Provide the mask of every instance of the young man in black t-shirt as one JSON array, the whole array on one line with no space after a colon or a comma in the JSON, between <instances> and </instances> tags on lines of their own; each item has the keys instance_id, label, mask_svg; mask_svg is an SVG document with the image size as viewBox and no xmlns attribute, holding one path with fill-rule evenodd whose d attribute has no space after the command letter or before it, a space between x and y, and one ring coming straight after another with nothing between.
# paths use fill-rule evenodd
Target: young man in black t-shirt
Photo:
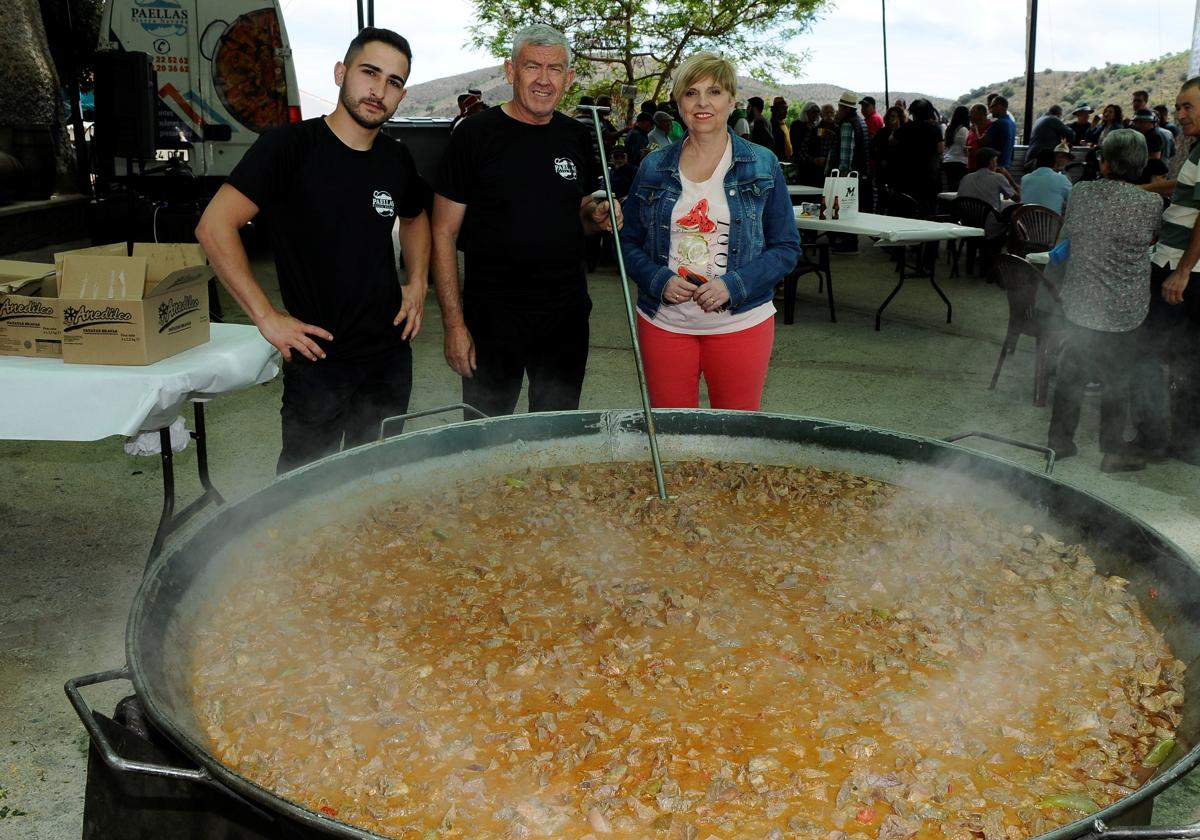
<instances>
[{"instance_id":1,"label":"young man in black t-shirt","mask_svg":"<svg viewBox=\"0 0 1200 840\"><path fill-rule=\"evenodd\" d=\"M206 209L196 233L219 277L266 338L283 356L282 450L277 467L281 473L377 436L381 419L407 412L412 380L410 341L420 330L427 281L430 246L429 224L424 209L428 192L406 147L379 132L405 95L412 54L407 41L390 30L366 28L354 40L333 74L341 92L334 113L265 133L246 154ZM275 310L252 273L237 230L256 216L266 220L286 312ZM408 279L407 291L402 295L392 245L392 231L397 219Z\"/></svg>"},{"instance_id":2,"label":"young man in black t-shirt","mask_svg":"<svg viewBox=\"0 0 1200 840\"><path fill-rule=\"evenodd\" d=\"M574 76L565 37L548 26L533 26L515 34L513 59L505 61L506 78L513 86L513 100L462 123L452 135L437 179L433 224L434 275L445 331L445 355L450 366L463 377L463 399L491 416L514 412L524 376L528 374L530 411L578 409L588 350L590 301L583 267L584 235L611 228L608 203L591 198L599 174L593 164L591 132L578 121L554 111ZM460 247L465 256L465 285L460 295L456 251Z\"/></svg>"}]
</instances>

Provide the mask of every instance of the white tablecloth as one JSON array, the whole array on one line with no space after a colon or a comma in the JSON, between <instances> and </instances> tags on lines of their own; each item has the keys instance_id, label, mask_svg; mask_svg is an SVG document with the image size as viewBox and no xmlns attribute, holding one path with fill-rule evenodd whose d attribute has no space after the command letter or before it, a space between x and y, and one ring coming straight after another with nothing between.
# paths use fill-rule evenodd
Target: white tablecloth
<instances>
[{"instance_id":1,"label":"white tablecloth","mask_svg":"<svg viewBox=\"0 0 1200 840\"><path fill-rule=\"evenodd\" d=\"M92 441L115 435L128 436L169 426L188 400L203 400L272 380L279 371L279 354L252 325L211 324L210 342L148 366L68 365L57 359L0 357L0 439L27 440Z\"/></svg>"},{"instance_id":2,"label":"white tablecloth","mask_svg":"<svg viewBox=\"0 0 1200 840\"><path fill-rule=\"evenodd\" d=\"M823 194L823 188L819 186L799 185L788 185L787 189L790 197L806 197L810 196L817 199Z\"/></svg>"},{"instance_id":3,"label":"white tablecloth","mask_svg":"<svg viewBox=\"0 0 1200 840\"><path fill-rule=\"evenodd\" d=\"M946 223L865 213L859 213L851 220L818 219L814 217L802 217L797 207L795 214L797 226L803 230L864 235L878 238L885 243L915 242L966 238L984 236L983 229Z\"/></svg>"}]
</instances>

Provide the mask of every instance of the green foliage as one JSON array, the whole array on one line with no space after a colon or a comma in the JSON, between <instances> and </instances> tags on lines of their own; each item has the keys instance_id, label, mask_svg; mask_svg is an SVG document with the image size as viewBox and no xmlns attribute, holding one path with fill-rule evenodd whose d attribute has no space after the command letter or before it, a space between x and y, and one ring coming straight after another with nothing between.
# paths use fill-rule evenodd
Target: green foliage
<instances>
[{"instance_id":1,"label":"green foliage","mask_svg":"<svg viewBox=\"0 0 1200 840\"><path fill-rule=\"evenodd\" d=\"M796 74L808 55L788 52L782 45L805 31L828 0L662 0L650 4L640 0L473 0L477 22L471 29L473 46L486 49L499 58L509 58L513 33L531 23L547 23L566 34L575 52L574 67L584 85L593 77L615 78L615 85L636 85L641 98L667 99L671 76L681 61L697 51L708 50L726 56L738 66L739 73L770 82L775 74Z\"/></svg>"},{"instance_id":2,"label":"green foliage","mask_svg":"<svg viewBox=\"0 0 1200 840\"><path fill-rule=\"evenodd\" d=\"M957 99L954 103L956 105L969 105L985 96L985 94L989 91L989 87L985 86L980 86L970 91Z\"/></svg>"},{"instance_id":3,"label":"green foliage","mask_svg":"<svg viewBox=\"0 0 1200 840\"><path fill-rule=\"evenodd\" d=\"M1172 103L1176 92L1186 73L1188 52L1164 55L1159 59L1131 65L1108 63L1102 68L1093 67L1083 71L1040 71L1035 78L1035 113L1040 114L1053 103L1071 107L1084 100L1099 110L1112 101L1128 108L1131 91L1141 88L1149 89L1153 103ZM998 90L1010 99L1010 106L1024 104L1025 80L1021 77L976 88L957 100L957 104L970 104L981 101L988 91Z\"/></svg>"}]
</instances>

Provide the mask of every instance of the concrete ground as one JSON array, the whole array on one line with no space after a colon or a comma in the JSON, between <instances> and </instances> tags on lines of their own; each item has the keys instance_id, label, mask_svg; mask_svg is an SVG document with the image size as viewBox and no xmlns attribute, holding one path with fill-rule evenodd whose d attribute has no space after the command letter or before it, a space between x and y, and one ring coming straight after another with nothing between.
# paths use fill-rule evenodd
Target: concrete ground
<instances>
[{"instance_id":1,"label":"concrete ground","mask_svg":"<svg viewBox=\"0 0 1200 840\"><path fill-rule=\"evenodd\" d=\"M53 840L80 836L87 737L61 691L67 678L123 665L123 629L161 508L160 460L125 455L117 438L90 443L0 442L0 759L0 839ZM942 282L956 309L952 325L926 280L912 281L887 310L881 333L873 332L874 310L893 283L890 265L880 251L865 246L861 255L833 257L839 322L831 323L814 279L802 280L795 325L785 326L780 315L764 401L764 410L858 422L936 437L980 429L1032 442L1045 441L1049 409L1032 407L1032 339L1023 338L1015 355L1006 362L996 391L987 388L1008 316L1002 291L971 276ZM1080 455L1057 466L1055 475L1114 502L1158 528L1195 557L1200 558L1200 469L1173 461L1136 473L1105 475L1098 471L1095 398L1088 398L1078 439ZM237 499L272 481L279 444L279 380L210 402L207 411L212 476L227 498ZM619 282L613 270L603 268L589 278L594 302L591 357L582 400L584 409L640 406ZM435 298L430 293L425 328L415 342L414 411L460 400L459 382L443 361L441 328ZM1154 822L1163 825L1200 822L1199 771L1157 800ZM197 493L193 447L176 458L176 475L184 501ZM129 688L121 683L88 691L95 708L106 712ZM272 294L278 296L269 259L256 259L256 271ZM1034 453L987 447L1037 469L1041 460ZM19 259L45 259L61 247L8 256ZM231 300L224 298L228 319L245 321Z\"/></svg>"}]
</instances>

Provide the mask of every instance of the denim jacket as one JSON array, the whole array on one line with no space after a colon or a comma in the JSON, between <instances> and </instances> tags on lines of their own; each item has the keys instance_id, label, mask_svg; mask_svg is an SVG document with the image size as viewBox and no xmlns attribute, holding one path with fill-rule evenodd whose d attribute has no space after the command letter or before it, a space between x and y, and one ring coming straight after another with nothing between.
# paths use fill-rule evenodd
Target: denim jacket
<instances>
[{"instance_id":1,"label":"denim jacket","mask_svg":"<svg viewBox=\"0 0 1200 840\"><path fill-rule=\"evenodd\" d=\"M745 311L772 300L776 284L793 269L800 255L800 243L793 210L780 165L772 151L731 134L733 164L723 177L730 213L729 263L722 278L728 288L732 312ZM627 274L638 284L638 308L651 319L660 307L667 282L674 274L668 267L671 215L682 192L679 165L682 142L676 142L645 157L623 206L624 223L619 235Z\"/></svg>"}]
</instances>

